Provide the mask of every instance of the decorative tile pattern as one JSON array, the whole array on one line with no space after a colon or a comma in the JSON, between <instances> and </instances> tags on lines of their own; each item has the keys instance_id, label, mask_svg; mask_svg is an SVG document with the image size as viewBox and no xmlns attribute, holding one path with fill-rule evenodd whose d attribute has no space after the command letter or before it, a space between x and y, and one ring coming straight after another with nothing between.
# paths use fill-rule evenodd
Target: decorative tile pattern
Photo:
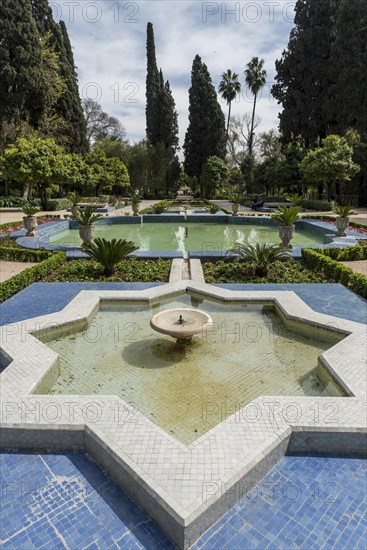
<instances>
[{"instance_id":1,"label":"decorative tile pattern","mask_svg":"<svg viewBox=\"0 0 367 550\"><path fill-rule=\"evenodd\" d=\"M33 448L37 446L58 449L63 447L84 449L95 457L148 512L180 548L186 548L196 540L241 498L241 491L254 487L283 457L293 437L293 449L313 450L316 442L337 452L362 454L366 452L366 329L362 324L315 312L293 293L288 291L233 291L204 284L180 282L139 291L81 291L62 311L2 327L4 356L13 359L1 375L4 429L1 444L8 448ZM75 396L72 404L69 396L46 396L33 393L53 385L58 375L58 359L55 353L39 342L32 334L52 323L59 327L81 326L94 316L101 302L155 303L165 299L172 300L187 292L200 300L211 297L224 303L268 304L273 306L286 324L290 322L308 327L309 332L327 330L346 337L322 354L319 359L347 393L348 397L306 397L266 396L258 398L189 445L184 445L155 425L139 411L134 410L133 421L125 419L130 404L114 396Z\"/></svg>"},{"instance_id":2,"label":"decorative tile pattern","mask_svg":"<svg viewBox=\"0 0 367 550\"><path fill-rule=\"evenodd\" d=\"M154 523L89 456L78 452L44 453L1 453L0 464L3 480L1 494L0 520L3 548L7 550L28 550L32 548L88 549L95 548L118 548L161 550L173 550L174 546ZM244 491L242 499L194 544L194 550L243 549L312 548L316 550L326 548L364 550L367 536L367 524L365 514L367 494L367 460L342 457L288 456L279 462L263 480L251 491Z\"/></svg>"}]
</instances>

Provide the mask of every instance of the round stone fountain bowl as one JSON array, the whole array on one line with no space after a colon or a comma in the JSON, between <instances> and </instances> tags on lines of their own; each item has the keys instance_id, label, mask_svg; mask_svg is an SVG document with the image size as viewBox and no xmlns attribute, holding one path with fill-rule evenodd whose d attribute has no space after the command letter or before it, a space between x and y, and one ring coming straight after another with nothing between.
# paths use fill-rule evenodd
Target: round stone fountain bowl
<instances>
[{"instance_id":1,"label":"round stone fountain bowl","mask_svg":"<svg viewBox=\"0 0 367 550\"><path fill-rule=\"evenodd\" d=\"M187 308L176 308L159 312L152 317L150 321L151 327L156 331L170 336L176 339L178 343L189 343L194 335L200 333L213 323L211 317L206 313L199 310ZM179 321L181 317L182 322Z\"/></svg>"}]
</instances>

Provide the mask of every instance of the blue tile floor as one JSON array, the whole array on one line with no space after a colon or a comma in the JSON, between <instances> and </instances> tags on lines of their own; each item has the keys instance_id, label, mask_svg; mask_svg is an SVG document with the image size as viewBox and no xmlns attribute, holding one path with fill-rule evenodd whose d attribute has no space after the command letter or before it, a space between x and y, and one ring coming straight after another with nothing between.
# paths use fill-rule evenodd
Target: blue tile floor
<instances>
[{"instance_id":1,"label":"blue tile floor","mask_svg":"<svg viewBox=\"0 0 367 550\"><path fill-rule=\"evenodd\" d=\"M82 453L72 452L39 454L30 452L4 453L0 454L0 464L2 476L0 524L4 549L28 550L33 549L130 549L169 550L175 548L150 518L137 506L126 495L92 459ZM367 460L356 458L338 458L306 456L287 456L251 491L216 524L203 535L193 548L209 550L294 549L316 549L365 550L367 537Z\"/></svg>"}]
</instances>

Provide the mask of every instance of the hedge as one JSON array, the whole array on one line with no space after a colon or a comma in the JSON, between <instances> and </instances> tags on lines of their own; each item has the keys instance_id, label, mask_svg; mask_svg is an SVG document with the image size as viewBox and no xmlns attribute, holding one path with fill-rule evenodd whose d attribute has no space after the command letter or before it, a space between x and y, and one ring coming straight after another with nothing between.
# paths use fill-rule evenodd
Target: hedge
<instances>
[{"instance_id":1,"label":"hedge","mask_svg":"<svg viewBox=\"0 0 367 550\"><path fill-rule=\"evenodd\" d=\"M70 206L68 199L64 198L57 198L55 199L51 199L47 200L46 205L46 209L50 211L65 210Z\"/></svg>"},{"instance_id":2,"label":"hedge","mask_svg":"<svg viewBox=\"0 0 367 550\"><path fill-rule=\"evenodd\" d=\"M322 200L314 200L302 199L301 201L300 199L300 204L303 208L316 210L321 211L330 211L332 208L332 203L328 201Z\"/></svg>"},{"instance_id":3,"label":"hedge","mask_svg":"<svg viewBox=\"0 0 367 550\"><path fill-rule=\"evenodd\" d=\"M1 239L0 241L0 260L8 261L31 262L40 262L50 257L52 252L44 250L37 250L5 246L1 246Z\"/></svg>"},{"instance_id":4,"label":"hedge","mask_svg":"<svg viewBox=\"0 0 367 550\"><path fill-rule=\"evenodd\" d=\"M66 261L66 254L63 252L53 253L49 258L34 266L26 270L6 281L0 283L0 303L1 303L13 296L31 284L38 281L42 280L54 271L59 266Z\"/></svg>"},{"instance_id":5,"label":"hedge","mask_svg":"<svg viewBox=\"0 0 367 550\"><path fill-rule=\"evenodd\" d=\"M354 273L352 269L342 264L328 256L326 253L336 249L304 249L302 252L302 257L307 266L311 269L322 272L329 281L340 283L364 298L367 299L367 279L366 275ZM354 249L358 248L362 249L364 247L350 247Z\"/></svg>"}]
</instances>

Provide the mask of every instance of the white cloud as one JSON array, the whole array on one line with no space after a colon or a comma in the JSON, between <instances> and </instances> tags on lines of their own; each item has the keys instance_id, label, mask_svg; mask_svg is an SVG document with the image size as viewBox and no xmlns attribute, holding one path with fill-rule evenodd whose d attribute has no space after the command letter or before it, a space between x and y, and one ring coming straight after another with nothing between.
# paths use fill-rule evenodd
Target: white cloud
<instances>
[{"instance_id":1,"label":"white cloud","mask_svg":"<svg viewBox=\"0 0 367 550\"><path fill-rule=\"evenodd\" d=\"M66 0L51 1L55 15L64 20L68 29L78 70L81 93L97 98L108 113L118 117L125 126L129 139L136 140L145 137L146 24L150 20L154 26L157 61L165 76L170 82L179 115L180 141L182 145L188 121L188 93L193 58L198 53L208 67L214 83L218 85L222 73L229 68L240 75L240 81L244 83L243 72L248 61L255 55L264 58L268 76L268 82L258 103L257 112L262 121L260 130L264 131L276 126L279 107L270 94L270 88L274 78L275 62L287 45L292 22L294 2L281 0L226 2L211 2L172 0L121 1L103 0L71 2ZM233 105L232 114L241 114L252 109L251 97L244 90L242 96ZM222 103L223 111L227 114L226 104ZM74 4L73 18L69 12Z\"/></svg>"}]
</instances>

